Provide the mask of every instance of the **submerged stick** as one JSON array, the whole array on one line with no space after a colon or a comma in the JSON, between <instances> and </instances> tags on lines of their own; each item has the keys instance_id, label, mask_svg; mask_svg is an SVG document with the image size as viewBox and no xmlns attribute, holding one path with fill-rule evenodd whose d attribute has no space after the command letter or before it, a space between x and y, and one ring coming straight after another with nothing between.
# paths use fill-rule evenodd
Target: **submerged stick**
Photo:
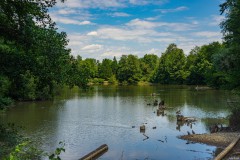
<instances>
[{"instance_id":1,"label":"submerged stick","mask_svg":"<svg viewBox=\"0 0 240 160\"><path fill-rule=\"evenodd\" d=\"M109 147L105 144L102 145L93 151L81 158L78 160L94 160L98 158L106 152L107 152L108 148Z\"/></svg>"}]
</instances>

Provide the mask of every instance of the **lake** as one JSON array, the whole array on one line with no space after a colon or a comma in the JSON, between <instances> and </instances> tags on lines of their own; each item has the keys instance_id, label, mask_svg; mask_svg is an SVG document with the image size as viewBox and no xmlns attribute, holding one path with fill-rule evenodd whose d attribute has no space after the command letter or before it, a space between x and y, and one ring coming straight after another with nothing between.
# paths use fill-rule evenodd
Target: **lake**
<instances>
[{"instance_id":1,"label":"lake","mask_svg":"<svg viewBox=\"0 0 240 160\"><path fill-rule=\"evenodd\" d=\"M157 85L155 86L96 86L93 90L85 92L77 89L69 90L65 89L62 95L57 97L53 101L33 102L19 102L8 111L0 115L1 120L7 122L13 122L24 127L24 133L36 141L41 142L40 147L48 152L53 152L60 141L64 141L66 152L61 154L62 159L72 160L80 158L103 144L108 144L109 150L104 155L99 158L104 160L121 159L150 159L173 160L212 159L219 150L218 148L204 144L192 143L179 139L178 136L187 134L188 131L192 133L192 129L197 134L210 132L208 127L216 123L228 124L226 117L230 114L228 109L227 100L232 98L230 92L218 90L197 90L192 86L183 86ZM197 118L197 121L191 124L177 123L176 113L179 109L184 116ZM161 115L156 114L156 106L152 105L155 100L164 100L168 109ZM144 134L149 137L148 139L141 133L139 128L143 123L147 127ZM155 96L150 95L155 92Z\"/></svg>"}]
</instances>

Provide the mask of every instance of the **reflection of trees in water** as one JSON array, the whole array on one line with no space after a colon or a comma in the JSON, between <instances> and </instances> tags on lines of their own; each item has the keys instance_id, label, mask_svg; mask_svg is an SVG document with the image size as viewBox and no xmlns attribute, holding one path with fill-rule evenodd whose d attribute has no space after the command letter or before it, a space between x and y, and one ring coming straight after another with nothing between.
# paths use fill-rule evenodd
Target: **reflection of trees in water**
<instances>
[{"instance_id":1,"label":"reflection of trees in water","mask_svg":"<svg viewBox=\"0 0 240 160\"><path fill-rule=\"evenodd\" d=\"M57 121L57 117L55 113L59 107L60 108L62 107L66 104L65 103L64 101L38 101L34 102L20 102L18 103L8 112L7 117L4 118L6 122L10 121L16 123L17 125L21 125L24 126L24 131L30 133L34 131L34 129L39 128L39 124L40 126L42 123L42 121L48 121L55 122Z\"/></svg>"},{"instance_id":2,"label":"reflection of trees in water","mask_svg":"<svg viewBox=\"0 0 240 160\"><path fill-rule=\"evenodd\" d=\"M56 98L65 99L70 99L76 96L83 97L92 97L96 96L109 97L129 97L133 98L141 96L144 97L151 102L152 99L164 100L169 107L175 107L182 106L185 104L192 106L196 106L203 109L207 110L210 108L225 108L227 105L227 99L232 98L228 91L210 90L205 90L197 91L189 86L167 85L145 86L116 86L110 85L108 86L94 86L92 90L83 91L76 88L72 89L68 89L64 88L62 94ZM155 96L151 96L152 92L156 94Z\"/></svg>"},{"instance_id":3,"label":"reflection of trees in water","mask_svg":"<svg viewBox=\"0 0 240 160\"><path fill-rule=\"evenodd\" d=\"M207 111L209 110L213 110L217 109L217 110L221 109L225 109L227 104L227 99L231 96L228 91L213 90L209 90L201 91L191 90L193 91L188 92L188 94L186 97L186 101L188 105L191 105L196 106Z\"/></svg>"}]
</instances>

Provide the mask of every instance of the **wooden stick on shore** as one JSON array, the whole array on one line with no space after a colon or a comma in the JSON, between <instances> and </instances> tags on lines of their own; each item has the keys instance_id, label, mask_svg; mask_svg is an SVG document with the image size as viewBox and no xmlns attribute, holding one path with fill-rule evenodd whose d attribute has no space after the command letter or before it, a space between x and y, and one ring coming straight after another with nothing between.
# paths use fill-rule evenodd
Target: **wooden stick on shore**
<instances>
[{"instance_id":1,"label":"wooden stick on shore","mask_svg":"<svg viewBox=\"0 0 240 160\"><path fill-rule=\"evenodd\" d=\"M237 143L239 141L240 137L240 134L236 139L225 148L221 153L217 155L217 158L216 156L214 160L222 160L232 149Z\"/></svg>"}]
</instances>

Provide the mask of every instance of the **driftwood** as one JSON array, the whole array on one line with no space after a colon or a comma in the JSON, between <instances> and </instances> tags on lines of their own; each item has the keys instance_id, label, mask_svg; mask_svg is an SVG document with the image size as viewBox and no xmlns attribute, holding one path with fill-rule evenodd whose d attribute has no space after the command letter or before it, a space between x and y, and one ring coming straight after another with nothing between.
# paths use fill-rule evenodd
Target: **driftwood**
<instances>
[{"instance_id":1,"label":"driftwood","mask_svg":"<svg viewBox=\"0 0 240 160\"><path fill-rule=\"evenodd\" d=\"M233 142L229 144L229 146L224 149L220 154L218 154L217 158L216 156L214 160L220 160L224 158L232 149L237 143L239 141L240 137L240 134Z\"/></svg>"},{"instance_id":2,"label":"driftwood","mask_svg":"<svg viewBox=\"0 0 240 160\"><path fill-rule=\"evenodd\" d=\"M102 145L93 151L81 158L78 160L94 160L98 158L108 151L108 146L105 144Z\"/></svg>"},{"instance_id":3,"label":"driftwood","mask_svg":"<svg viewBox=\"0 0 240 160\"><path fill-rule=\"evenodd\" d=\"M177 115L177 121L182 121L189 122L193 122L197 120L193 117L185 117L182 115Z\"/></svg>"},{"instance_id":4,"label":"driftwood","mask_svg":"<svg viewBox=\"0 0 240 160\"><path fill-rule=\"evenodd\" d=\"M141 125L140 128L140 133L145 133L146 128L145 125Z\"/></svg>"}]
</instances>

